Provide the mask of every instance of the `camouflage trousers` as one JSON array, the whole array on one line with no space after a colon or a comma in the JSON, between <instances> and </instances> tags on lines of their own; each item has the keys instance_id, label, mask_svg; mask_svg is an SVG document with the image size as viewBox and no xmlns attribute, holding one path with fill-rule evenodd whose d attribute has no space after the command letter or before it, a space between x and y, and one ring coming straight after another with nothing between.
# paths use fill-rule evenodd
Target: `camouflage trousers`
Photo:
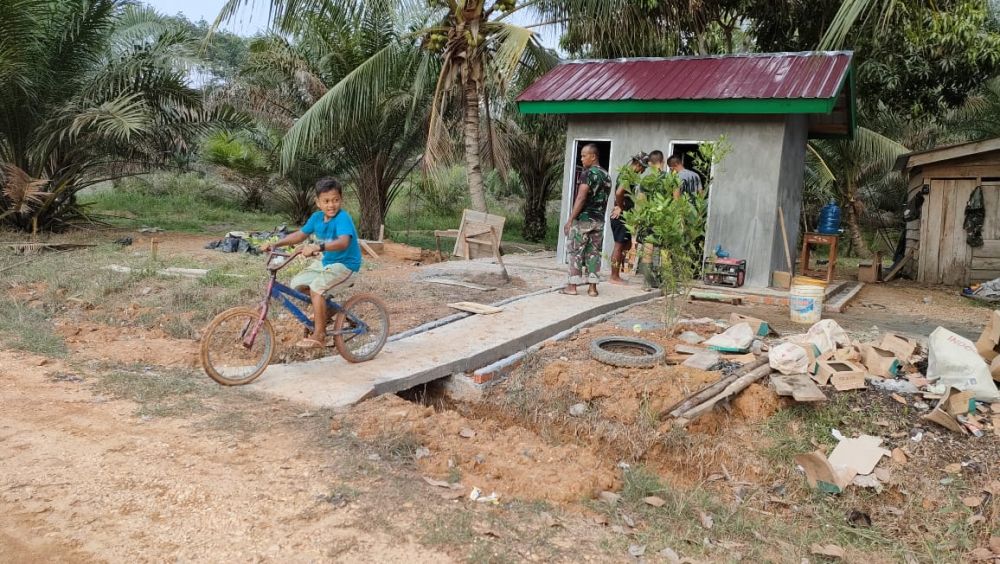
<instances>
[{"instance_id":1,"label":"camouflage trousers","mask_svg":"<svg viewBox=\"0 0 1000 564\"><path fill-rule=\"evenodd\" d=\"M577 220L571 225L567 243L567 255L569 267L569 273L568 284L575 285L600 283L598 273L601 267L604 223L592 220Z\"/></svg>"}]
</instances>

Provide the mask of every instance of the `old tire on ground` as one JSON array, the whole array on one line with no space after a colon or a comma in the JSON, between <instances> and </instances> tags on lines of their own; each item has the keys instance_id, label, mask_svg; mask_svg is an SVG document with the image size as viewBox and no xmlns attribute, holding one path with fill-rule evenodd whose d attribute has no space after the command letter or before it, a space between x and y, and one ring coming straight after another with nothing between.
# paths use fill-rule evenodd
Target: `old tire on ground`
<instances>
[{"instance_id":1,"label":"old tire on ground","mask_svg":"<svg viewBox=\"0 0 1000 564\"><path fill-rule=\"evenodd\" d=\"M609 336L595 339L591 342L591 356L596 360L613 366L635 368L650 368L662 363L665 355L664 349L658 344L645 340L621 336Z\"/></svg>"}]
</instances>

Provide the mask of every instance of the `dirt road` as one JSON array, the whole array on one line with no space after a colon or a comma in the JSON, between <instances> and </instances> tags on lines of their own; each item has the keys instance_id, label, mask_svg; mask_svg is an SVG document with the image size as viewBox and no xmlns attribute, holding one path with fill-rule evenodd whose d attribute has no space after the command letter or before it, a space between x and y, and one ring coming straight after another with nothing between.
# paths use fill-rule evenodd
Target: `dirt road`
<instances>
[{"instance_id":1,"label":"dirt road","mask_svg":"<svg viewBox=\"0 0 1000 564\"><path fill-rule=\"evenodd\" d=\"M450 557L418 545L411 539L374 532L350 503L338 508L336 466L344 461L319 438L329 432L325 417L300 417L292 407L250 404L246 416L257 420L256 432L249 434L204 425L206 420L136 417L133 402L111 400L91 392L89 378L52 380L69 369L57 361L33 367L42 359L19 353L1 352L0 366L0 451L0 561L146 561L150 560L314 562L318 560L444 562Z\"/></svg>"}]
</instances>

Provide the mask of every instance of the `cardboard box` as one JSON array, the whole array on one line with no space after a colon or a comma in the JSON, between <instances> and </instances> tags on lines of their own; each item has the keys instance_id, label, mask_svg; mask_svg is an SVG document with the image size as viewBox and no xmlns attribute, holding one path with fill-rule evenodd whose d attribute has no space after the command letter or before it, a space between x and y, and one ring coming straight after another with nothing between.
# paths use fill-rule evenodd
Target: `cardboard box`
<instances>
[{"instance_id":1,"label":"cardboard box","mask_svg":"<svg viewBox=\"0 0 1000 564\"><path fill-rule=\"evenodd\" d=\"M830 376L830 382L837 391L845 391L868 388L867 387L864 373L851 372L847 373L836 373Z\"/></svg>"},{"instance_id":2,"label":"cardboard box","mask_svg":"<svg viewBox=\"0 0 1000 564\"><path fill-rule=\"evenodd\" d=\"M817 369L814 378L820 385L824 385L828 383L834 375L841 375L840 381L848 381L851 376L860 376L863 381L866 373L865 368L853 362L847 361L826 360L817 361Z\"/></svg>"},{"instance_id":3,"label":"cardboard box","mask_svg":"<svg viewBox=\"0 0 1000 564\"><path fill-rule=\"evenodd\" d=\"M876 283L881 281L882 267L882 257L880 253L876 253L874 261L862 261L859 265L857 278L859 282L866 283Z\"/></svg>"},{"instance_id":4,"label":"cardboard box","mask_svg":"<svg viewBox=\"0 0 1000 564\"><path fill-rule=\"evenodd\" d=\"M862 358L861 353L858 348L852 345L852 346L841 348L834 351L832 357L834 360L841 361L860 362Z\"/></svg>"},{"instance_id":5,"label":"cardboard box","mask_svg":"<svg viewBox=\"0 0 1000 564\"><path fill-rule=\"evenodd\" d=\"M877 347L890 352L903 362L908 362L916 352L918 348L918 344L914 340L891 333L885 333Z\"/></svg>"},{"instance_id":6,"label":"cardboard box","mask_svg":"<svg viewBox=\"0 0 1000 564\"><path fill-rule=\"evenodd\" d=\"M886 378L893 378L898 374L901 368L901 363L892 352L867 344L861 346L862 362L871 375Z\"/></svg>"},{"instance_id":7,"label":"cardboard box","mask_svg":"<svg viewBox=\"0 0 1000 564\"><path fill-rule=\"evenodd\" d=\"M976 348L980 355L989 363L1000 354L1000 310L994 310L991 314L987 325L980 337L976 343Z\"/></svg>"},{"instance_id":8,"label":"cardboard box","mask_svg":"<svg viewBox=\"0 0 1000 564\"><path fill-rule=\"evenodd\" d=\"M966 429L957 421L955 417L947 412L945 408L948 404L951 397L960 395L962 392L956 388L950 387L932 411L921 418L938 424L952 431L962 434L967 434Z\"/></svg>"},{"instance_id":9,"label":"cardboard box","mask_svg":"<svg viewBox=\"0 0 1000 564\"><path fill-rule=\"evenodd\" d=\"M751 326L754 336L759 337L767 336L770 332L770 328L767 322L759 319L748 316L746 316L736 313L732 313L729 320L730 325L733 326L742 323L747 323Z\"/></svg>"}]
</instances>

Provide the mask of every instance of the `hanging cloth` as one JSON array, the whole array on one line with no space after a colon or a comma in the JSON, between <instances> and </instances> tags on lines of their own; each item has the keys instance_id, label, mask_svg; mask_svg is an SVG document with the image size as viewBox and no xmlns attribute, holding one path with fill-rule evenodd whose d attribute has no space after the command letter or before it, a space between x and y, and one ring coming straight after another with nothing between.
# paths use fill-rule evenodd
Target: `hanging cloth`
<instances>
[{"instance_id":1,"label":"hanging cloth","mask_svg":"<svg viewBox=\"0 0 1000 564\"><path fill-rule=\"evenodd\" d=\"M970 196L965 211L965 217L963 225L963 229L967 232L967 243L972 247L980 247L984 245L982 234L985 218L985 211L982 186L977 186Z\"/></svg>"}]
</instances>

